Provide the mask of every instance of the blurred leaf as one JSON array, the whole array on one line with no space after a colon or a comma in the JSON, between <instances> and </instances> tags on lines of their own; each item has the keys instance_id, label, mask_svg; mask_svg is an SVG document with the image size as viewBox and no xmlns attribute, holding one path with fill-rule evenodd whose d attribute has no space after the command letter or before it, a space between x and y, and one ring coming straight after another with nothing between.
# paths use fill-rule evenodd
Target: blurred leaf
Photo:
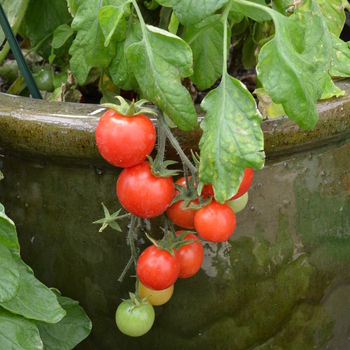
<instances>
[{"instance_id":1,"label":"blurred leaf","mask_svg":"<svg viewBox=\"0 0 350 350\"><path fill-rule=\"evenodd\" d=\"M71 28L71 27L66 24L62 24L54 31L53 40L52 38L51 46L55 49L59 48L64 45L64 44L70 36L74 34L74 32Z\"/></svg>"}]
</instances>

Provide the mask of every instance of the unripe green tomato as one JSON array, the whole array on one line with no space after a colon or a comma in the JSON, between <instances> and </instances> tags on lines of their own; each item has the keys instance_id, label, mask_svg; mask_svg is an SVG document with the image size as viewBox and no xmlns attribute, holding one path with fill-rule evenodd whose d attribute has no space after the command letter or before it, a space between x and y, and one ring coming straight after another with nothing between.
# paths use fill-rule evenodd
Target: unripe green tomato
<instances>
[{"instance_id":1,"label":"unripe green tomato","mask_svg":"<svg viewBox=\"0 0 350 350\"><path fill-rule=\"evenodd\" d=\"M118 306L115 318L118 329L123 333L129 336L133 337L137 337L141 336L145 334L150 330L153 325L155 318L155 314L153 306L147 302L140 303L142 304L136 307L135 303L130 299L124 301Z\"/></svg>"},{"instance_id":2,"label":"unripe green tomato","mask_svg":"<svg viewBox=\"0 0 350 350\"><path fill-rule=\"evenodd\" d=\"M38 87L38 89L42 91L53 92L55 88L53 82L53 75L50 67L41 67L37 72L33 73L33 77Z\"/></svg>"},{"instance_id":3,"label":"unripe green tomato","mask_svg":"<svg viewBox=\"0 0 350 350\"><path fill-rule=\"evenodd\" d=\"M7 60L9 61L5 61L0 68L0 75L3 80L10 84L11 84L18 78L19 74L18 64L17 64L16 60Z\"/></svg>"},{"instance_id":4,"label":"unripe green tomato","mask_svg":"<svg viewBox=\"0 0 350 350\"><path fill-rule=\"evenodd\" d=\"M244 209L247 204L248 200L248 192L247 192L240 197L236 199L227 201L226 204L230 206L230 207L234 212L236 214Z\"/></svg>"}]
</instances>

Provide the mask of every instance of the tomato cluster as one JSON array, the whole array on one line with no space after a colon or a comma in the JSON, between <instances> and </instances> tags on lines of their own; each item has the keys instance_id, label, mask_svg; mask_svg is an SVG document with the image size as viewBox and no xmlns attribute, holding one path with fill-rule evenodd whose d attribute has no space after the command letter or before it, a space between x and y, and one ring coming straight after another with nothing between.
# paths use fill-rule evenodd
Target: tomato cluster
<instances>
[{"instance_id":1,"label":"tomato cluster","mask_svg":"<svg viewBox=\"0 0 350 350\"><path fill-rule=\"evenodd\" d=\"M196 274L200 269L203 261L204 253L202 242L198 236L204 240L212 242L222 242L227 241L234 231L236 226L236 213L243 209L247 203L248 197L247 192L252 183L253 177L253 169L246 169L238 193L228 201L222 204L216 201L212 185L205 185L199 197L192 179L192 184L195 190L189 200L181 199L180 191L187 189L190 193L189 178L182 177L174 183L171 176L165 176L161 172L155 175L151 165L147 158L155 147L156 133L155 128L149 118L142 114L130 116L125 116L113 110L109 110L101 117L96 130L96 144L102 156L112 165L123 168L116 185L116 192L120 203L128 212L139 218L153 218L165 213L168 219L180 228L194 230L198 233L187 231L166 232L163 240L156 242L150 238L153 244L144 250L136 261L137 285L136 295L130 294L131 298L122 302L119 306L116 313L116 322L119 329L124 333L131 336L139 336L146 333L152 326L154 319L154 311L152 305L156 306L164 304L171 298L174 288L174 284L178 278L188 278Z\"/></svg>"}]
</instances>

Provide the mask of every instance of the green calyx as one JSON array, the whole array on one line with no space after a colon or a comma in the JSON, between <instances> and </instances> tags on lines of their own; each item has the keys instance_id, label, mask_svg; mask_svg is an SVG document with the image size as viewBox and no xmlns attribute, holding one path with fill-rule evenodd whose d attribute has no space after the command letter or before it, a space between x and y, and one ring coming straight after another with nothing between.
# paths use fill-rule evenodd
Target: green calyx
<instances>
[{"instance_id":1,"label":"green calyx","mask_svg":"<svg viewBox=\"0 0 350 350\"><path fill-rule=\"evenodd\" d=\"M177 162L175 161L167 160L169 161L158 162L156 157L155 161L149 156L147 156L148 159L151 167L151 171L154 176L159 177L170 177L178 175L179 171L180 170L171 170L167 169L167 166L177 164Z\"/></svg>"},{"instance_id":2,"label":"green calyx","mask_svg":"<svg viewBox=\"0 0 350 350\"><path fill-rule=\"evenodd\" d=\"M156 116L157 116L157 114L153 109L146 107L142 107L145 103L149 103L149 101L144 99L139 100L135 104L134 100L133 100L130 105L124 98L120 96L116 96L120 103L120 105L109 103L102 104L103 107L111 109L115 111L124 116L133 116L143 114L150 114Z\"/></svg>"},{"instance_id":3,"label":"green calyx","mask_svg":"<svg viewBox=\"0 0 350 350\"><path fill-rule=\"evenodd\" d=\"M134 305L129 309L133 310L136 307L140 307L142 305L149 304L148 300L148 297L141 298L136 295L136 294L129 292L129 295L130 299Z\"/></svg>"}]
</instances>

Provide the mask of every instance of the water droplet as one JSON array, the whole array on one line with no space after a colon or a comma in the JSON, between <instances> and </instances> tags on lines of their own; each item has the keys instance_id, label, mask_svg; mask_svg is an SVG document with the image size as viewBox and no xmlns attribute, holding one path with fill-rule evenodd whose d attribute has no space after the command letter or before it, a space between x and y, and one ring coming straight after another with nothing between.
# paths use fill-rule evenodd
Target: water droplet
<instances>
[{"instance_id":1,"label":"water droplet","mask_svg":"<svg viewBox=\"0 0 350 350\"><path fill-rule=\"evenodd\" d=\"M255 209L254 206L250 207L251 212L252 211L256 210Z\"/></svg>"},{"instance_id":2,"label":"water droplet","mask_svg":"<svg viewBox=\"0 0 350 350\"><path fill-rule=\"evenodd\" d=\"M343 207L340 207L340 212L344 211L343 210Z\"/></svg>"},{"instance_id":3,"label":"water droplet","mask_svg":"<svg viewBox=\"0 0 350 350\"><path fill-rule=\"evenodd\" d=\"M103 175L105 172L103 169L95 168L95 171L97 175Z\"/></svg>"}]
</instances>

